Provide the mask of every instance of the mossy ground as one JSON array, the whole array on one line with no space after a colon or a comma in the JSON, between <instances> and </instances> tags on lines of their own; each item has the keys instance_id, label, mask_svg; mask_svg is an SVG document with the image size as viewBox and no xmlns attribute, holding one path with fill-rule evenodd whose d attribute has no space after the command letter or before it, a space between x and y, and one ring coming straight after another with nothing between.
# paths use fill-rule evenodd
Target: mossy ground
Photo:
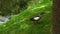
<instances>
[{"instance_id":1,"label":"mossy ground","mask_svg":"<svg viewBox=\"0 0 60 34\"><path fill-rule=\"evenodd\" d=\"M51 22L52 10L52 2L48 1L50 2L43 4L42 2L40 6L40 4L34 5L36 6L31 6L31 8L28 8L20 13L21 14L14 15L10 20L5 23L1 25L0 26L0 33L3 34L51 34L51 24L52 26ZM40 13L44 12L44 14L42 18L38 21L36 21L38 22L34 21L29 20L33 17L39 15L37 16L41 16L38 14L42 14Z\"/></svg>"}]
</instances>

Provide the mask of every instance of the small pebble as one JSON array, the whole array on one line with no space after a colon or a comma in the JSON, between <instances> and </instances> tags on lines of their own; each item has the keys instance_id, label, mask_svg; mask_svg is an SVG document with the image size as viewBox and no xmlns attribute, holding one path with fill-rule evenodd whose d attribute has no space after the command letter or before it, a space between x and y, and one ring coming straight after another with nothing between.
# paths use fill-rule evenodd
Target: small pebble
<instances>
[{"instance_id":1,"label":"small pebble","mask_svg":"<svg viewBox=\"0 0 60 34\"><path fill-rule=\"evenodd\" d=\"M40 17L34 17L34 21L35 19L36 21L40 19Z\"/></svg>"}]
</instances>

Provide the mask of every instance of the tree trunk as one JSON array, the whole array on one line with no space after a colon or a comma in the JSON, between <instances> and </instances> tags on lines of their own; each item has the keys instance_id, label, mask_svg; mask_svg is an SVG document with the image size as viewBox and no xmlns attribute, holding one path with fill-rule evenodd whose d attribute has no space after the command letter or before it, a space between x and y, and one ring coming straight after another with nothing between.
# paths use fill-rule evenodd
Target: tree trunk
<instances>
[{"instance_id":1,"label":"tree trunk","mask_svg":"<svg viewBox=\"0 0 60 34\"><path fill-rule=\"evenodd\" d=\"M53 0L53 25L52 30L52 34L60 34L60 0Z\"/></svg>"}]
</instances>

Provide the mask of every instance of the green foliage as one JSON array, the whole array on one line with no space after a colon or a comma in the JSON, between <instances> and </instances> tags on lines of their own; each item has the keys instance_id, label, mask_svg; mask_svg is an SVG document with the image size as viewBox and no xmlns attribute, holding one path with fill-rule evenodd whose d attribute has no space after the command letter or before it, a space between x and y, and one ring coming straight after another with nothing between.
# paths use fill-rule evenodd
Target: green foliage
<instances>
[{"instance_id":1,"label":"green foliage","mask_svg":"<svg viewBox=\"0 0 60 34\"><path fill-rule=\"evenodd\" d=\"M30 0L24 0L26 1L22 0L0 0L0 15L5 16L10 16L11 14L15 15L13 14L17 14L21 12L21 10L23 10L27 8L28 6L27 2Z\"/></svg>"},{"instance_id":2,"label":"green foliage","mask_svg":"<svg viewBox=\"0 0 60 34\"><path fill-rule=\"evenodd\" d=\"M30 6L25 10L18 14L13 16L10 20L1 25L0 26L0 33L3 34L51 34L51 22L52 8L52 1L48 0L50 1L47 0L43 0L45 1L41 3L38 3L30 7ZM43 11L44 13L44 14L42 18L38 21L37 22L29 20L33 17L36 16L40 16L40 15Z\"/></svg>"}]
</instances>

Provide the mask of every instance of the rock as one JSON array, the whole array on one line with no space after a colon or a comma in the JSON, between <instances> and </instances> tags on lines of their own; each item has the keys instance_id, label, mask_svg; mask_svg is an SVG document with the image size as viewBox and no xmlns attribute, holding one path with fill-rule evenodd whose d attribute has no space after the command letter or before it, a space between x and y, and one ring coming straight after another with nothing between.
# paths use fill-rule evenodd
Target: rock
<instances>
[{"instance_id":1,"label":"rock","mask_svg":"<svg viewBox=\"0 0 60 34\"><path fill-rule=\"evenodd\" d=\"M4 21L8 21L10 17L11 16L3 17L5 16L0 16L0 24L6 22Z\"/></svg>"}]
</instances>

